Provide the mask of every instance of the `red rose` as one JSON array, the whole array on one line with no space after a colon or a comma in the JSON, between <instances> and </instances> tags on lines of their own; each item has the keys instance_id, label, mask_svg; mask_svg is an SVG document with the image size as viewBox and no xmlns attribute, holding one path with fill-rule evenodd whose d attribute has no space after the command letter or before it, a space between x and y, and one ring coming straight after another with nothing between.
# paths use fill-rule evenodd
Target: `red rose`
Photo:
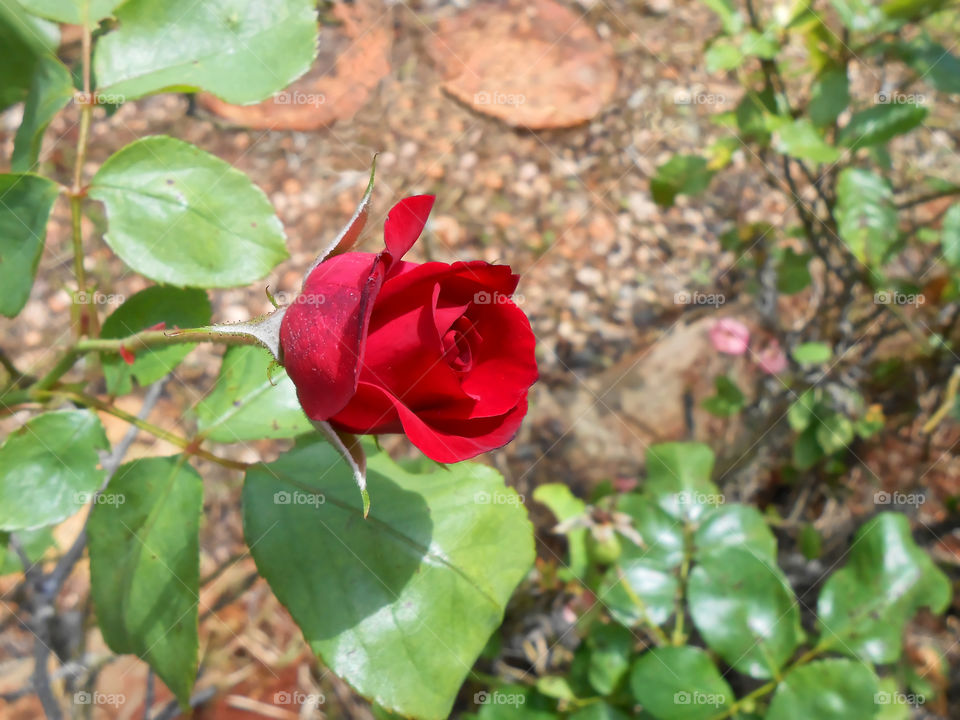
<instances>
[{"instance_id":1,"label":"red rose","mask_svg":"<svg viewBox=\"0 0 960 720\"><path fill-rule=\"evenodd\" d=\"M514 436L526 412L528 388L539 378L534 355L535 341L527 316L510 300L519 279L509 268L484 262L422 263L403 262L402 258L420 236L435 198L419 195L402 200L391 210L384 225L385 250L379 253L348 252L323 261L308 276L302 293L286 312L279 331L284 365L308 417L329 423L337 430L360 434L404 433L428 456L440 462L457 462L506 444Z\"/></svg>"}]
</instances>

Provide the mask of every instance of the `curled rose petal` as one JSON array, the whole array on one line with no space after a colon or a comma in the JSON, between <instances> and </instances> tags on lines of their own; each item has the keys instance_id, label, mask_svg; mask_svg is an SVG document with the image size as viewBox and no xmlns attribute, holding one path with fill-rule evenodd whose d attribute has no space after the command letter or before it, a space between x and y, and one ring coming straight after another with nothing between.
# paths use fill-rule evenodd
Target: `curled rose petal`
<instances>
[{"instance_id":1,"label":"curled rose petal","mask_svg":"<svg viewBox=\"0 0 960 720\"><path fill-rule=\"evenodd\" d=\"M724 318L717 321L715 325L709 330L709 336L714 349L721 353L733 355L741 355L745 353L749 344L750 331L744 324L736 320L728 318Z\"/></svg>"},{"instance_id":2,"label":"curled rose petal","mask_svg":"<svg viewBox=\"0 0 960 720\"><path fill-rule=\"evenodd\" d=\"M788 364L786 355L779 343L776 339L773 339L756 353L755 361L759 368L764 372L771 375L775 375L782 372L787 368Z\"/></svg>"}]
</instances>

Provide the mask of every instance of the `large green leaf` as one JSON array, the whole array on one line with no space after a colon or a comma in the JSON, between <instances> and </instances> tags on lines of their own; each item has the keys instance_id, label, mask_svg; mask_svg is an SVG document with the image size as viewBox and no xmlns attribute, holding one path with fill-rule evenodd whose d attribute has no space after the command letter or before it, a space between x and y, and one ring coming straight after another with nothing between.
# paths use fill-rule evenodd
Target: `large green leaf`
<instances>
[{"instance_id":1,"label":"large green leaf","mask_svg":"<svg viewBox=\"0 0 960 720\"><path fill-rule=\"evenodd\" d=\"M591 685L600 695L609 695L614 691L626 674L630 666L630 659L636 639L631 631L620 625L612 623L605 625L598 625L593 628L586 640L589 651L588 678Z\"/></svg>"},{"instance_id":2,"label":"large green leaf","mask_svg":"<svg viewBox=\"0 0 960 720\"><path fill-rule=\"evenodd\" d=\"M920 79L942 92L954 94L960 93L960 60L945 47L932 41L926 36L921 36L908 41L898 41L887 47L896 55L920 75Z\"/></svg>"},{"instance_id":3,"label":"large green leaf","mask_svg":"<svg viewBox=\"0 0 960 720\"><path fill-rule=\"evenodd\" d=\"M917 105L898 102L893 102L886 104L879 104L867 109L854 113L847 124L840 133L838 140L840 144L854 148L867 147L888 142L894 137L908 132L921 124L928 113L927 108Z\"/></svg>"},{"instance_id":4,"label":"large green leaf","mask_svg":"<svg viewBox=\"0 0 960 720\"><path fill-rule=\"evenodd\" d=\"M649 447L646 457L647 476L644 488L667 513L678 519L697 520L708 509L719 504L722 499L718 487L710 480L714 463L714 454L706 444L684 442L659 444Z\"/></svg>"},{"instance_id":5,"label":"large green leaf","mask_svg":"<svg viewBox=\"0 0 960 720\"><path fill-rule=\"evenodd\" d=\"M630 684L634 697L647 711L660 720L704 720L720 713L734 701L734 693L704 650L691 646L657 648L642 655L635 663L630 675Z\"/></svg>"},{"instance_id":6,"label":"large green leaf","mask_svg":"<svg viewBox=\"0 0 960 720\"><path fill-rule=\"evenodd\" d=\"M11 161L11 168L17 172L25 172L33 169L38 159L44 133L51 120L61 109L67 105L74 95L74 88L69 70L55 57L43 56L37 60L24 109L23 119L16 134L14 148Z\"/></svg>"},{"instance_id":7,"label":"large green leaf","mask_svg":"<svg viewBox=\"0 0 960 720\"><path fill-rule=\"evenodd\" d=\"M282 369L268 373L272 358L267 350L252 346L237 346L228 349L224 356L219 375L213 390L197 407L198 429L201 435L214 441L227 443L267 438L287 438L313 431L313 427L300 406L293 383Z\"/></svg>"},{"instance_id":8,"label":"large green leaf","mask_svg":"<svg viewBox=\"0 0 960 720\"><path fill-rule=\"evenodd\" d=\"M753 677L762 678L774 677L792 655L802 639L799 609L794 595L781 571L767 559L741 547L730 547L704 556L689 574L688 601L692 619L708 645L735 669Z\"/></svg>"},{"instance_id":9,"label":"large green leaf","mask_svg":"<svg viewBox=\"0 0 960 720\"><path fill-rule=\"evenodd\" d=\"M292 615L315 652L361 694L400 714L422 718L446 718L465 676L502 618L507 599L533 563L532 529L516 493L505 487L499 473L480 464L464 463L416 475L403 470L382 451L369 454L367 478L372 507L366 521L350 470L335 449L320 441L303 441L275 462L248 470L243 495L245 535L260 573Z\"/></svg>"},{"instance_id":10,"label":"large green leaf","mask_svg":"<svg viewBox=\"0 0 960 720\"><path fill-rule=\"evenodd\" d=\"M185 456L143 458L120 466L92 511L88 527L92 593L103 638L115 653L133 653L145 659L183 705L187 705L197 672L199 563L199 525L203 502L202 478L187 464Z\"/></svg>"},{"instance_id":11,"label":"large green leaf","mask_svg":"<svg viewBox=\"0 0 960 720\"><path fill-rule=\"evenodd\" d=\"M681 564L684 550L683 522L663 510L652 498L637 494L628 494L620 498L617 509L631 516L633 525L643 542L640 546L625 538L621 555L616 564L608 569L597 592L597 597L618 621L629 626L650 623L660 625L667 621L673 612L678 583L675 570Z\"/></svg>"},{"instance_id":12,"label":"large green leaf","mask_svg":"<svg viewBox=\"0 0 960 720\"><path fill-rule=\"evenodd\" d=\"M31 16L14 0L5 0L0 3L0 111L15 103L22 101L26 98L38 59L45 56L53 57L59 42L59 33L57 27L47 21Z\"/></svg>"},{"instance_id":13,"label":"large green leaf","mask_svg":"<svg viewBox=\"0 0 960 720\"><path fill-rule=\"evenodd\" d=\"M852 653L876 663L888 663L896 660L901 651L904 625L921 607L928 607L935 612L943 612L952 598L949 580L913 541L907 517L898 513L886 512L874 517L859 530L851 548L847 565L829 578L822 589L818 602L818 618L825 642L832 643L837 651Z\"/></svg>"},{"instance_id":14,"label":"large green leaf","mask_svg":"<svg viewBox=\"0 0 960 720\"><path fill-rule=\"evenodd\" d=\"M43 249L47 224L52 206L58 194L58 186L49 179L30 174L2 174L0 178L0 314L13 318L24 306L29 296Z\"/></svg>"},{"instance_id":15,"label":"large green leaf","mask_svg":"<svg viewBox=\"0 0 960 720\"><path fill-rule=\"evenodd\" d=\"M817 163L834 163L841 157L841 151L827 143L810 121L804 118L799 118L780 127L778 131L777 149L784 154L803 160L807 160Z\"/></svg>"},{"instance_id":16,"label":"large green leaf","mask_svg":"<svg viewBox=\"0 0 960 720\"><path fill-rule=\"evenodd\" d=\"M244 104L259 102L285 87L308 69L316 55L317 32L316 3L312 0L277 0L267 3L244 0L220 0L214 3L191 0L129 0L116 12L119 27L99 40L94 57L94 69L100 91L135 99L151 93L176 89L201 89L212 93L231 103Z\"/></svg>"},{"instance_id":17,"label":"large green leaf","mask_svg":"<svg viewBox=\"0 0 960 720\"><path fill-rule=\"evenodd\" d=\"M93 28L103 19L110 16L116 7L123 4L126 0L18 0L30 13L53 21L77 25L86 25Z\"/></svg>"},{"instance_id":18,"label":"large green leaf","mask_svg":"<svg viewBox=\"0 0 960 720\"><path fill-rule=\"evenodd\" d=\"M816 661L790 672L777 688L766 715L766 720L862 720L874 718L877 708L875 701L878 685L878 678L870 667L862 663L841 659L829 659Z\"/></svg>"},{"instance_id":19,"label":"large green leaf","mask_svg":"<svg viewBox=\"0 0 960 720\"><path fill-rule=\"evenodd\" d=\"M145 289L130 297L104 321L101 336L105 338L124 338L163 322L167 328L188 328L208 325L211 317L211 306L205 291L197 289L184 289L166 286L153 286ZM143 387L168 374L194 348L196 344L176 344L163 347L148 349L133 345L127 349L134 355L133 364L127 364L119 354L103 354L103 370L109 393L119 395L131 392L133 377Z\"/></svg>"},{"instance_id":20,"label":"large green leaf","mask_svg":"<svg viewBox=\"0 0 960 720\"><path fill-rule=\"evenodd\" d=\"M85 410L44 413L28 421L24 426L10 434L0 449L0 530L22 530L54 524L74 514L87 502L103 481L103 471L98 469L99 458L96 450L106 450L109 446L98 416Z\"/></svg>"},{"instance_id":21,"label":"large green leaf","mask_svg":"<svg viewBox=\"0 0 960 720\"><path fill-rule=\"evenodd\" d=\"M889 183L882 177L870 171L858 168L846 168L840 172L837 187L837 204L836 211L839 235L858 260L869 265L880 264L898 239L897 212L893 204L893 194Z\"/></svg>"},{"instance_id":22,"label":"large green leaf","mask_svg":"<svg viewBox=\"0 0 960 720\"><path fill-rule=\"evenodd\" d=\"M700 559L729 547L738 547L746 549L772 564L776 563L777 551L777 541L761 513L755 507L739 504L722 505L706 513L696 531L694 538L697 559Z\"/></svg>"},{"instance_id":23,"label":"large green leaf","mask_svg":"<svg viewBox=\"0 0 960 720\"><path fill-rule=\"evenodd\" d=\"M222 160L186 142L160 135L137 140L111 156L94 176L88 195L105 204L108 220L107 243L131 268L156 281L177 286L208 287L230 287L247 285L267 274L275 265L287 258L283 228L265 194L245 175Z\"/></svg>"},{"instance_id":24,"label":"large green leaf","mask_svg":"<svg viewBox=\"0 0 960 720\"><path fill-rule=\"evenodd\" d=\"M831 125L846 108L850 102L849 81L845 70L837 69L828 69L817 79L812 88L808 110L810 118L814 125L822 127Z\"/></svg>"}]
</instances>

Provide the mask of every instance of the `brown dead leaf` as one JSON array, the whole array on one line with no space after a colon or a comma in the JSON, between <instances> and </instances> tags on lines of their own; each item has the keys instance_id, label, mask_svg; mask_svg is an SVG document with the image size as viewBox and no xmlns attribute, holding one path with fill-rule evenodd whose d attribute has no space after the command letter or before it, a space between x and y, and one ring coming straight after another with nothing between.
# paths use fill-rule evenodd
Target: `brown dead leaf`
<instances>
[{"instance_id":1,"label":"brown dead leaf","mask_svg":"<svg viewBox=\"0 0 960 720\"><path fill-rule=\"evenodd\" d=\"M450 19L441 20L429 51L448 79L441 85L447 93L478 111L500 119L510 125L535 129L570 127L587 121L597 115L614 94L617 82L614 50L610 44L600 38L585 18L552 0L504 0L479 4Z\"/></svg>"},{"instance_id":2,"label":"brown dead leaf","mask_svg":"<svg viewBox=\"0 0 960 720\"><path fill-rule=\"evenodd\" d=\"M283 91L260 104L245 106L231 105L210 94L201 94L197 101L206 109L232 122L252 129L313 131L321 129L337 121L350 119L364 106L382 78L390 72L390 58L393 36L389 10L385 12L382 5L374 0L364 0L354 3L337 3L332 12L342 25L338 27L321 27L319 43L320 53L311 70Z\"/></svg>"}]
</instances>

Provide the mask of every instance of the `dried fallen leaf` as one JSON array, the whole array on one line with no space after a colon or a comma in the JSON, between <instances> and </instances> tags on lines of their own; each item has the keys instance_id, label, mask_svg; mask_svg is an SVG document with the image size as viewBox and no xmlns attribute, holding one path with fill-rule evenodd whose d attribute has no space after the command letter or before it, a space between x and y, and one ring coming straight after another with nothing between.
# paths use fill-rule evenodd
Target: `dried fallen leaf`
<instances>
[{"instance_id":1,"label":"dried fallen leaf","mask_svg":"<svg viewBox=\"0 0 960 720\"><path fill-rule=\"evenodd\" d=\"M506 0L478 4L454 17L441 20L429 51L448 79L441 86L450 95L479 111L500 119L510 125L535 129L570 127L590 120L610 101L616 89L617 77L614 51L610 44L600 38L584 17L552 0Z\"/></svg>"}]
</instances>

